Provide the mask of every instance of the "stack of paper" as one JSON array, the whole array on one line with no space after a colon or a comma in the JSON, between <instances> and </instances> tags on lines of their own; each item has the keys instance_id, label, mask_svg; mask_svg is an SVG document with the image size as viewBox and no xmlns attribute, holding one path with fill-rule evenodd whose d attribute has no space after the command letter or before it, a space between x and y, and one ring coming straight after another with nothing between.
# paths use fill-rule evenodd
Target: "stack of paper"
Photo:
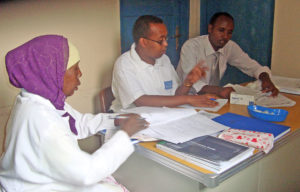
<instances>
[{"instance_id":1,"label":"stack of paper","mask_svg":"<svg viewBox=\"0 0 300 192\"><path fill-rule=\"evenodd\" d=\"M202 136L204 137L199 137L187 142L179 144L174 144L166 141L162 141L156 144L156 147L170 154L194 164L207 169L216 173L220 173L225 171L230 168L249 157L253 154L254 149L249 147L244 146L230 142L211 136Z\"/></svg>"},{"instance_id":2,"label":"stack of paper","mask_svg":"<svg viewBox=\"0 0 300 192\"><path fill-rule=\"evenodd\" d=\"M279 88L280 92L282 92L294 94L300 95L300 79L295 78L291 78L279 76L272 76L272 80L277 87Z\"/></svg>"},{"instance_id":3,"label":"stack of paper","mask_svg":"<svg viewBox=\"0 0 300 192\"><path fill-rule=\"evenodd\" d=\"M188 141L197 137L214 134L228 128L228 127L220 124L208 118L207 116L197 112L193 109L187 108L178 108L156 107L137 107L134 108L123 110L123 112L130 113L135 113L139 114L147 120L150 124L148 128L137 133L132 137L142 140L146 136L150 137L164 140L169 141L173 143L180 143Z\"/></svg>"}]
</instances>

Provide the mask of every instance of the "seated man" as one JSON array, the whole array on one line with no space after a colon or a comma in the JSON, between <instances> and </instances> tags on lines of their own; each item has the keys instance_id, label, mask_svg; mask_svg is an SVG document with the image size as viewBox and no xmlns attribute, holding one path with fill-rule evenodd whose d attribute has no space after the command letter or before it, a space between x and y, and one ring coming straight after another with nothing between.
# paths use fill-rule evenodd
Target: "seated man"
<instances>
[{"instance_id":1,"label":"seated man","mask_svg":"<svg viewBox=\"0 0 300 192\"><path fill-rule=\"evenodd\" d=\"M198 81L193 86L197 93L212 93L224 98L229 98L232 91L234 91L232 87L219 87L219 82L223 75L227 67L227 63L238 68L243 72L262 81L262 91L267 92L272 92L272 96L276 96L278 94L278 90L274 85L270 79L270 71L268 67L262 66L248 56L234 41L230 40L234 29L234 18L229 14L224 12L220 12L213 15L208 26L208 35L199 36L188 40L184 44L181 50L180 60L177 69L178 74L180 78L184 78L192 69L195 65L201 61L205 61L206 65L209 69L206 74L206 78Z\"/></svg>"},{"instance_id":2,"label":"seated man","mask_svg":"<svg viewBox=\"0 0 300 192\"><path fill-rule=\"evenodd\" d=\"M133 36L135 43L133 43L130 50L120 56L115 63L113 72L112 89L115 99L112 104L111 110L118 111L123 108L129 108L137 106L162 106L173 107L184 104L189 104L194 106L213 107L218 103L209 99L215 96L209 95L187 95L194 82L198 81L205 74L200 65L196 65L187 76L182 85L181 84L176 72L169 59L165 54L168 45L167 38L167 28L161 19L157 17L149 15L145 15L138 18L134 25L133 32Z\"/></svg>"}]
</instances>

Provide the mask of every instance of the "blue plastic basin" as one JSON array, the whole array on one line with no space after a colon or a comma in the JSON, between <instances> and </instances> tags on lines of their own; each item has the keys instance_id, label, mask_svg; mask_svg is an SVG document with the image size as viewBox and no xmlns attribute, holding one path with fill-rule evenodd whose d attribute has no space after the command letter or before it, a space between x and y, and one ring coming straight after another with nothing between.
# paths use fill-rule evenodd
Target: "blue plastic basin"
<instances>
[{"instance_id":1,"label":"blue plastic basin","mask_svg":"<svg viewBox=\"0 0 300 192\"><path fill-rule=\"evenodd\" d=\"M269 108L257 105L249 105L248 108L248 113L252 116L256 118L261 119L267 121L274 121L278 122L283 121L285 120L288 114L288 111L281 109L277 109Z\"/></svg>"}]
</instances>

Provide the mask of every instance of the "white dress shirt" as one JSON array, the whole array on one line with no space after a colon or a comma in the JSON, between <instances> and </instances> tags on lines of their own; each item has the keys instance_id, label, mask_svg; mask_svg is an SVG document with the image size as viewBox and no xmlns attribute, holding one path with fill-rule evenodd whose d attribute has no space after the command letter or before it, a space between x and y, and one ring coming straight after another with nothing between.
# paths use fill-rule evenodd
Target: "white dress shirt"
<instances>
[{"instance_id":1,"label":"white dress shirt","mask_svg":"<svg viewBox=\"0 0 300 192\"><path fill-rule=\"evenodd\" d=\"M177 70L178 75L181 80L185 78L187 74L191 71L194 66L201 61L205 61L205 65L210 69L216 60L214 55L215 51L212 46L208 38L208 35L203 35L187 40L184 44L181 50L180 60L178 65ZM222 78L225 72L227 67L227 63L231 65L236 67L248 75L257 79L262 72L267 72L271 75L270 69L266 66L262 66L254 60L249 57L233 40L229 40L227 44L221 49L217 51L220 55L219 62L219 70L220 79ZM205 78L200 80L193 85L193 87L198 93L204 86L209 84L210 76L210 70L207 70Z\"/></svg>"},{"instance_id":2,"label":"white dress shirt","mask_svg":"<svg viewBox=\"0 0 300 192\"><path fill-rule=\"evenodd\" d=\"M140 97L144 95L175 95L175 92L178 87L180 83L178 76L175 70L168 57L169 56L163 55L157 59L154 65L148 64L141 60L135 49L135 44L133 44L130 50L121 55L117 60L114 66L113 75L112 85L112 89L115 99L112 104L111 109L116 112L120 111L120 109L130 108L135 106L133 102Z\"/></svg>"},{"instance_id":3,"label":"white dress shirt","mask_svg":"<svg viewBox=\"0 0 300 192\"><path fill-rule=\"evenodd\" d=\"M103 129L114 127L114 122L108 118L107 114L100 114L96 115L88 114L82 114L75 110L69 105L65 103L65 111L55 109L49 100L34 94L23 91L18 95L7 126L5 149L5 153L2 155L0 163L0 181L4 191L11 192L48 192L53 191L76 192L113 191L111 187L101 180L112 174L129 156L134 150L127 133L123 131L119 131L106 143L100 148L92 154L88 154L79 148L77 140L94 134ZM68 117L61 117L66 111L73 116L76 121L76 126L78 133L78 137L71 132L68 121Z\"/></svg>"}]
</instances>

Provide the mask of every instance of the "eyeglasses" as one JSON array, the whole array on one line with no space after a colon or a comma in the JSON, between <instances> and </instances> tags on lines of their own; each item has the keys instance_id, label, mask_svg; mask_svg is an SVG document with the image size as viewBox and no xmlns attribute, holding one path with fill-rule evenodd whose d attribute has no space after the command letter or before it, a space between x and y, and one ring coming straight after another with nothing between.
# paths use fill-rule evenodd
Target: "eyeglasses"
<instances>
[{"instance_id":1,"label":"eyeglasses","mask_svg":"<svg viewBox=\"0 0 300 192\"><path fill-rule=\"evenodd\" d=\"M150 39L146 37L142 37L145 39L158 43L160 45L162 45L164 41L167 42L168 41L168 37L164 38L165 39L159 40L160 41Z\"/></svg>"}]
</instances>

